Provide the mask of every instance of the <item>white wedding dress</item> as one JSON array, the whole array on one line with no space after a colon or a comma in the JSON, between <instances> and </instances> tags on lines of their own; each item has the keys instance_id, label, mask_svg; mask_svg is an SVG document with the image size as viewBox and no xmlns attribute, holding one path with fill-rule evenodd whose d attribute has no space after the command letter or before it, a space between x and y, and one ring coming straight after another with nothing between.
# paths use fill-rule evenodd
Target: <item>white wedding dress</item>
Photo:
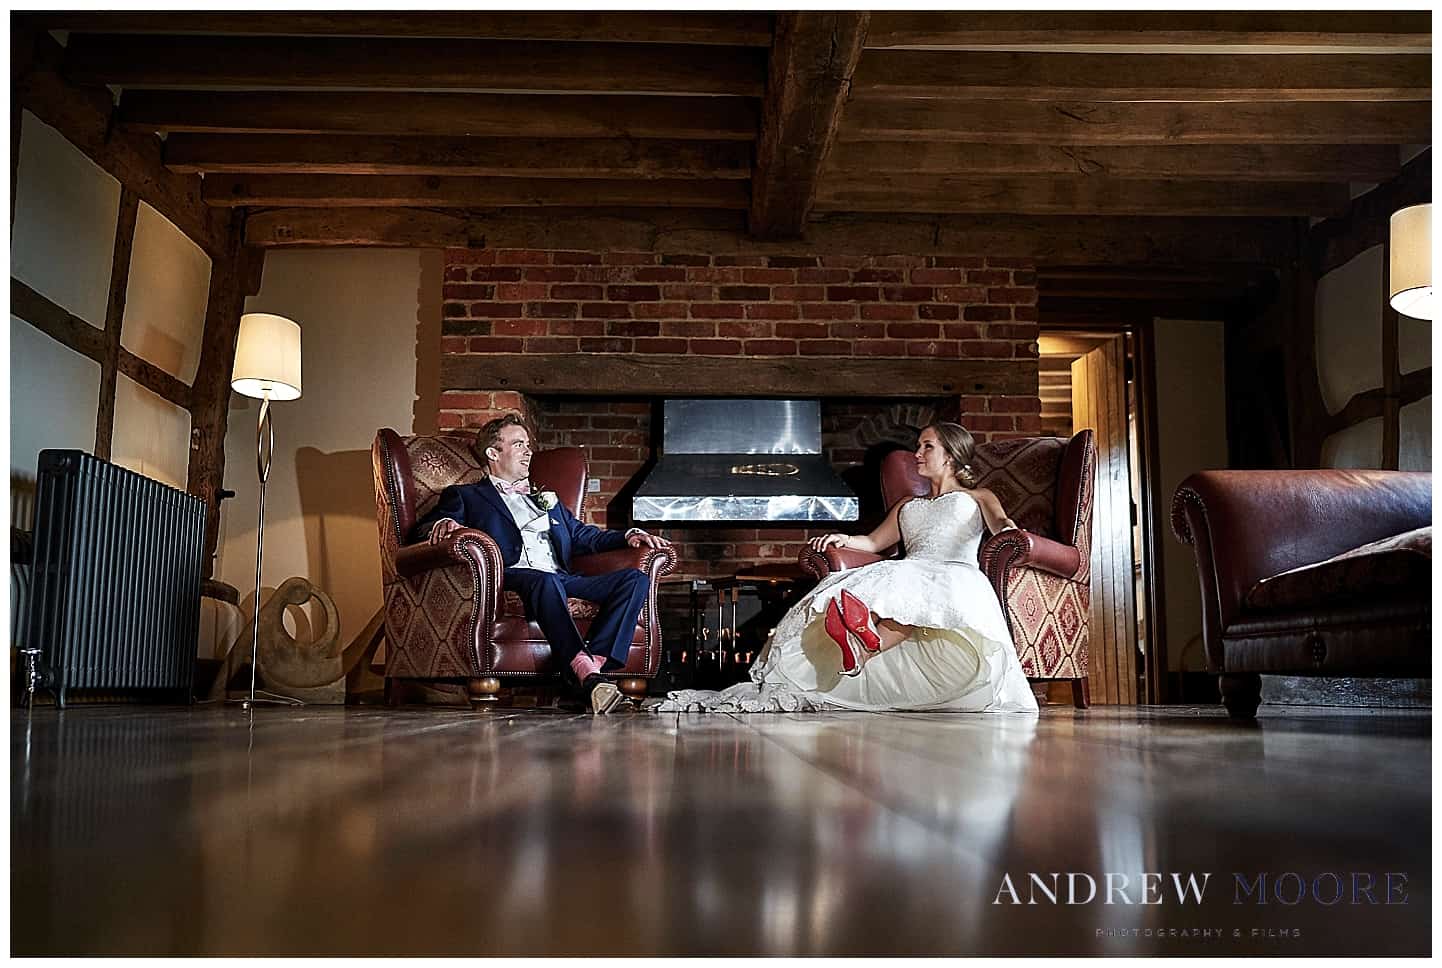
<instances>
[{"instance_id":1,"label":"white wedding dress","mask_svg":"<svg viewBox=\"0 0 1442 968\"><path fill-rule=\"evenodd\" d=\"M683 690L670 693L655 711L765 712L831 709L1035 712L1039 709L1023 672L997 596L976 562L985 527L980 507L970 493L960 489L933 499L915 498L901 508L898 521L907 557L884 561L830 575L783 617L750 670L750 680L719 691ZM841 651L824 629L825 607L846 588L881 617L918 628L915 634L892 648L868 658L859 676L841 676Z\"/></svg>"}]
</instances>

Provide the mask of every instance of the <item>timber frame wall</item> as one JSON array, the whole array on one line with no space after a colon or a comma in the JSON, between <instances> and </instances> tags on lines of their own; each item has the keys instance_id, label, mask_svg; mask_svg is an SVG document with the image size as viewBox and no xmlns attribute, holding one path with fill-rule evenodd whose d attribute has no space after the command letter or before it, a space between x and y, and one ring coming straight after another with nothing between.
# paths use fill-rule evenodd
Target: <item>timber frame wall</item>
<instances>
[{"instance_id":1,"label":"timber frame wall","mask_svg":"<svg viewBox=\"0 0 1442 968\"><path fill-rule=\"evenodd\" d=\"M210 578L219 530L219 492L222 488L230 373L244 298L258 291L263 253L243 246L244 217L218 212L202 203L199 176L173 174L162 165L160 140L113 127L113 102L106 88L81 88L59 76L61 48L48 34L39 34L12 23L12 133L11 144L12 230L23 109L61 133L71 144L120 183L122 189L104 329L97 329L11 277L11 312L70 349L100 364L101 371L94 453L108 460L113 439L117 374L123 374L190 414L192 427L186 490L208 502L205 575ZM212 265L199 366L193 383L187 384L122 347L119 343L138 208L142 200L168 219L210 257Z\"/></svg>"}]
</instances>

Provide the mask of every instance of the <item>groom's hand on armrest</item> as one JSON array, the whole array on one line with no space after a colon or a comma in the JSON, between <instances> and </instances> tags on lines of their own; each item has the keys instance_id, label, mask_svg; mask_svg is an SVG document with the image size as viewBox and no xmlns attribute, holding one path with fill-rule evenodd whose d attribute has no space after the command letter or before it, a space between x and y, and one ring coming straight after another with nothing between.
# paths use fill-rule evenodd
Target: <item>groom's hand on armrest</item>
<instances>
[{"instance_id":1,"label":"groom's hand on armrest","mask_svg":"<svg viewBox=\"0 0 1442 968\"><path fill-rule=\"evenodd\" d=\"M633 548L655 548L662 549L672 547L672 543L668 540L657 535L653 535L639 528L632 528L625 533L626 543Z\"/></svg>"},{"instance_id":2,"label":"groom's hand on armrest","mask_svg":"<svg viewBox=\"0 0 1442 968\"><path fill-rule=\"evenodd\" d=\"M453 532L464 527L457 521L450 518L441 518L434 523L426 540L431 544L437 544L444 540Z\"/></svg>"}]
</instances>

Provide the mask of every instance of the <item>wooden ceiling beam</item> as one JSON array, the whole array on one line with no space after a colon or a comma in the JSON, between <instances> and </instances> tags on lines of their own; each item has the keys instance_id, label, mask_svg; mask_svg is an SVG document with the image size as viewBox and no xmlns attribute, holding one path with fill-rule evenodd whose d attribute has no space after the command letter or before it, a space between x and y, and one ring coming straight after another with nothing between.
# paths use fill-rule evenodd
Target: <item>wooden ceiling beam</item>
<instances>
[{"instance_id":1,"label":"wooden ceiling beam","mask_svg":"<svg viewBox=\"0 0 1442 968\"><path fill-rule=\"evenodd\" d=\"M881 212L1139 215L1251 216L1255 215L1330 216L1346 211L1349 199L1346 184L1306 183L1241 183L1169 180L1117 180L1106 178L986 178L967 175L957 176L859 174L824 179L816 204L817 211L868 211Z\"/></svg>"},{"instance_id":2,"label":"wooden ceiling beam","mask_svg":"<svg viewBox=\"0 0 1442 968\"><path fill-rule=\"evenodd\" d=\"M934 47L1041 46L1232 45L1321 47L1345 49L1431 49L1431 17L1428 11L1331 11L1319 12L1285 11L1233 12L1207 11L1156 11L1078 12L1032 11L997 12L964 11L875 13L868 39L868 47Z\"/></svg>"},{"instance_id":3,"label":"wooden ceiling beam","mask_svg":"<svg viewBox=\"0 0 1442 968\"><path fill-rule=\"evenodd\" d=\"M345 207L412 206L452 208L564 207L620 207L627 206L744 209L750 206L750 190L746 182L731 180L692 180L483 178L463 176L382 175L211 174L204 179L202 197L207 204L222 207Z\"/></svg>"},{"instance_id":4,"label":"wooden ceiling beam","mask_svg":"<svg viewBox=\"0 0 1442 968\"><path fill-rule=\"evenodd\" d=\"M1029 258L1046 265L1111 265L1207 263L1273 264L1293 257L1295 248L1290 219L1057 216L893 216L825 215L812 218L801 241L766 241L748 237L742 214L724 210L645 209L636 208L527 211L447 211L417 208L286 208L251 212L246 219L246 243L266 247L323 246L477 246L731 254L795 254L800 244L808 254L911 255L985 253L989 255Z\"/></svg>"},{"instance_id":5,"label":"wooden ceiling beam","mask_svg":"<svg viewBox=\"0 0 1442 968\"><path fill-rule=\"evenodd\" d=\"M35 15L44 28L86 33L314 35L368 36L680 44L768 47L772 39L771 16L762 12L654 12L556 13L534 12L493 13L484 11L383 13L312 11L291 13L274 11L241 12L103 11L46 11Z\"/></svg>"},{"instance_id":6,"label":"wooden ceiling beam","mask_svg":"<svg viewBox=\"0 0 1442 968\"><path fill-rule=\"evenodd\" d=\"M219 135L176 133L165 140L165 164L171 171L181 173L251 173L518 176L531 178L746 179L751 175L751 147L743 142L611 139L586 140L412 136Z\"/></svg>"},{"instance_id":7,"label":"wooden ceiling beam","mask_svg":"<svg viewBox=\"0 0 1442 968\"><path fill-rule=\"evenodd\" d=\"M232 86L256 88L335 87L601 92L762 96L765 86L766 54L763 49L651 44L639 52L633 45L407 38L259 37L75 34L69 40L63 72L76 83L118 85L126 88Z\"/></svg>"},{"instance_id":8,"label":"wooden ceiling beam","mask_svg":"<svg viewBox=\"0 0 1442 968\"><path fill-rule=\"evenodd\" d=\"M828 159L826 173L856 176L909 173L939 175L969 174L987 176L1070 175L1118 178L1223 180L1250 182L1291 181L1381 182L1395 176L1400 170L1399 149L1390 145L1180 145L1100 146L970 144L941 142L847 142L836 145Z\"/></svg>"},{"instance_id":9,"label":"wooden ceiling beam","mask_svg":"<svg viewBox=\"0 0 1442 968\"><path fill-rule=\"evenodd\" d=\"M868 51L855 72L854 95L869 98L1007 98L1027 100L1146 101L1385 101L1425 100L1430 97L1430 53L1395 55L1326 54L1213 54L1045 53L1002 51Z\"/></svg>"},{"instance_id":10,"label":"wooden ceiling beam","mask_svg":"<svg viewBox=\"0 0 1442 968\"><path fill-rule=\"evenodd\" d=\"M388 134L522 138L613 138L750 141L756 138L757 123L754 102L746 99L715 97L655 97L616 95L526 95L374 92L358 98L354 93L129 91L122 95L117 117L122 126L167 132L338 134Z\"/></svg>"},{"instance_id":11,"label":"wooden ceiling beam","mask_svg":"<svg viewBox=\"0 0 1442 968\"><path fill-rule=\"evenodd\" d=\"M834 140L865 38L869 14L865 12L790 12L777 14L775 42L770 55L767 95L763 105L750 219L750 232L758 237L795 237L801 233L815 198L822 164Z\"/></svg>"},{"instance_id":12,"label":"wooden ceiling beam","mask_svg":"<svg viewBox=\"0 0 1442 968\"><path fill-rule=\"evenodd\" d=\"M840 141L919 141L1070 145L1261 144L1399 145L1431 143L1431 102L1425 101L1356 104L1337 102L1201 103L1133 103L910 99L890 100L856 99L848 107L839 134Z\"/></svg>"}]
</instances>

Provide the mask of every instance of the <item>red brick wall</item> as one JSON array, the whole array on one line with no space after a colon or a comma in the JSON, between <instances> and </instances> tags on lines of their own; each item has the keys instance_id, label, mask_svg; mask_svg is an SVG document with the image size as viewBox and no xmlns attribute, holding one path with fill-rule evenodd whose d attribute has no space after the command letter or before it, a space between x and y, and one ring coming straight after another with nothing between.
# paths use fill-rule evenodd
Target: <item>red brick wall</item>
<instances>
[{"instance_id":1,"label":"red brick wall","mask_svg":"<svg viewBox=\"0 0 1442 968\"><path fill-rule=\"evenodd\" d=\"M895 358L1035 358L1037 331L1035 267L1025 260L966 256L742 256L541 250L448 249L443 290L442 354L518 353L665 354ZM442 386L438 424L442 429L478 426L498 412L520 409L535 428L542 446L584 445L602 492L588 496L589 519L616 527L628 522L608 519L607 507L649 458L651 404L631 387L616 387L618 397L602 399L526 398L514 392ZM667 529L668 537L682 540L689 573L722 574L748 562L793 560L809 532L793 528ZM932 403L935 412L960 419L980 441L1041 432L1039 397L1031 396L962 396ZM838 472L862 462L869 441L858 438L893 420L898 402L860 399L823 402L824 442Z\"/></svg>"}]
</instances>

